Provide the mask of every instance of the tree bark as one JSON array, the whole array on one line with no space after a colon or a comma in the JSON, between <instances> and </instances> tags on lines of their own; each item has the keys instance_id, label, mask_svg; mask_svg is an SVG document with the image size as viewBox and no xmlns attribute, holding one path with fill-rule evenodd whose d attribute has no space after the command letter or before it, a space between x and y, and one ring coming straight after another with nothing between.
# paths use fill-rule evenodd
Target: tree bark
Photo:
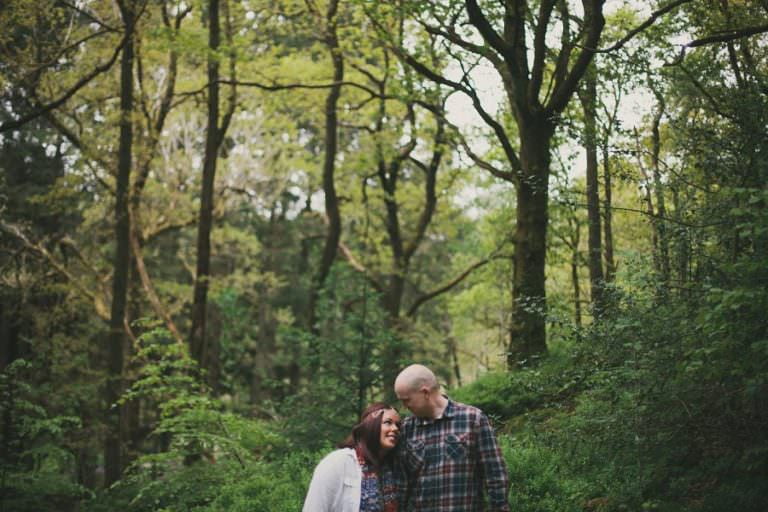
<instances>
[{"instance_id":1,"label":"tree bark","mask_svg":"<svg viewBox=\"0 0 768 512\"><path fill-rule=\"evenodd\" d=\"M406 282L410 269L413 256L418 249L431 222L437 205L436 185L438 173L444 152L443 145L445 137L445 123L443 119L442 106L434 106L436 114L436 125L433 150L429 163L424 163L411 156L418 144L414 134L410 140L398 148L397 154L389 160L385 159L383 149L378 147L378 174L381 185L385 193L384 200L387 213L385 219L390 251L392 256L392 271L387 277L387 283L383 295L383 306L388 316L390 326L395 330L401 327L401 315ZM405 237L400 212L400 205L397 199L397 186L405 161L409 161L424 172L424 202L417 223L410 236ZM382 369L384 382L392 383L399 372L402 358L405 354L400 348L388 351ZM402 124L409 123L413 135L417 130L415 112L410 105ZM378 133L383 131L386 114L382 100L377 127ZM381 95L386 94L382 82Z\"/></svg>"},{"instance_id":2,"label":"tree bark","mask_svg":"<svg viewBox=\"0 0 768 512\"><path fill-rule=\"evenodd\" d=\"M267 380L274 378L275 370L273 360L276 347L276 332L277 324L273 309L273 301L270 295L270 286L265 282L258 282L255 288L258 302L256 315L258 327L257 342L252 350L253 363L250 368L251 373L250 386L250 403L259 405L269 394ZM276 243L280 235L279 230L283 219L276 216L276 205L272 205L268 224L262 239L263 247L260 256L260 271L265 274L278 272L273 255L277 252Z\"/></svg>"},{"instance_id":3,"label":"tree bark","mask_svg":"<svg viewBox=\"0 0 768 512\"><path fill-rule=\"evenodd\" d=\"M651 190L651 181L647 171L643 157L643 153L642 144L639 132L635 128L634 134L638 168L642 174L644 183L642 187L647 216L651 225L651 235L652 253L654 270L659 271L660 267L658 231L656 227L657 220L653 200L653 196Z\"/></svg>"},{"instance_id":4,"label":"tree bark","mask_svg":"<svg viewBox=\"0 0 768 512\"><path fill-rule=\"evenodd\" d=\"M587 72L583 81L583 87L578 91L584 116L585 131L584 136L584 146L586 153L586 188L588 231L588 264L591 292L590 297L592 310L595 317L599 316L604 307L604 276L602 262L602 248L601 225L598 173L597 144L597 120L596 107L597 99L594 63Z\"/></svg>"},{"instance_id":5,"label":"tree bark","mask_svg":"<svg viewBox=\"0 0 768 512\"><path fill-rule=\"evenodd\" d=\"M325 148L322 183L325 196L324 200L327 225L325 240L320 263L314 278L308 308L308 327L311 332L318 334L317 304L320 292L323 287L335 259L341 235L341 217L335 185L335 164L338 142L338 123L337 104L341 93L342 83L344 76L344 62L337 35L337 18L338 0L330 0L325 17L325 35L324 40L330 54L333 68L333 85L330 89L325 103Z\"/></svg>"},{"instance_id":6,"label":"tree bark","mask_svg":"<svg viewBox=\"0 0 768 512\"><path fill-rule=\"evenodd\" d=\"M580 260L579 249L581 233L581 226L575 215L569 220L569 224L572 229L570 245L571 251L571 277L574 295L574 321L577 327L582 327L581 293L581 289L579 275L579 268Z\"/></svg>"},{"instance_id":7,"label":"tree bark","mask_svg":"<svg viewBox=\"0 0 768 512\"><path fill-rule=\"evenodd\" d=\"M516 187L516 220L514 236L515 248L513 273L512 310L507 358L508 366L513 367L530 363L536 358L546 352L546 309L545 270L548 217L548 190L550 166L550 142L555 128L552 122L543 116L537 118L528 117L523 123L519 123L521 147L520 151L521 175Z\"/></svg>"},{"instance_id":8,"label":"tree bark","mask_svg":"<svg viewBox=\"0 0 768 512\"><path fill-rule=\"evenodd\" d=\"M219 378L218 347L213 345L216 341L208 331L208 305L207 301L210 277L211 244L210 238L213 227L214 189L218 152L235 108L235 90L232 84L229 107L220 124L219 59L217 55L221 40L220 13L220 0L209 0L208 9L209 38L208 45L209 51L207 67L208 82L207 86L208 98L208 112L205 149L203 165L197 244L197 256L192 313L192 323L190 335L190 351L192 356L206 372L207 381L213 390L217 390ZM234 85L234 58L230 58L231 80ZM227 36L231 37L230 19L227 12Z\"/></svg>"},{"instance_id":9,"label":"tree bark","mask_svg":"<svg viewBox=\"0 0 768 512\"><path fill-rule=\"evenodd\" d=\"M604 224L603 228L605 237L604 249L605 279L606 283L610 283L614 281L616 272L616 268L614 256L614 249L612 223L612 173L608 148L606 140L602 146L603 166L604 198L602 211Z\"/></svg>"},{"instance_id":10,"label":"tree bark","mask_svg":"<svg viewBox=\"0 0 768 512\"><path fill-rule=\"evenodd\" d=\"M452 363L453 371L453 376L455 380L455 386L460 388L463 384L462 376L458 356L458 344L456 339L451 336L447 341L447 346L449 353L450 359Z\"/></svg>"},{"instance_id":11,"label":"tree bark","mask_svg":"<svg viewBox=\"0 0 768 512\"><path fill-rule=\"evenodd\" d=\"M545 273L548 214L548 192L550 169L550 146L559 115L566 107L593 58L604 26L603 0L582 1L584 13L578 41L573 40L570 30L571 17L567 2L544 0L538 4L538 13L531 13L533 6L522 0L504 3L503 30L498 32L476 0L465 0L465 6L470 24L476 28L487 46L480 48L468 41L459 41L461 47L490 59L502 79L520 139L519 158L510 142L508 132L483 109L472 86L458 86L473 98L476 110L497 135L513 170L512 180L516 188L516 223L514 235L515 251L512 285L513 297L507 364L511 368L532 362L547 351L546 338L546 302ZM559 10L563 24L559 52L548 52L546 37L555 9ZM544 100L542 94L548 59L553 56L552 73ZM533 14L537 25L527 35L528 19ZM446 37L456 42L457 37L448 31Z\"/></svg>"},{"instance_id":12,"label":"tree bark","mask_svg":"<svg viewBox=\"0 0 768 512\"><path fill-rule=\"evenodd\" d=\"M20 316L18 306L13 308L9 308L7 303L0 301L0 371L2 371L18 357L19 333L19 320Z\"/></svg>"},{"instance_id":13,"label":"tree bark","mask_svg":"<svg viewBox=\"0 0 768 512\"><path fill-rule=\"evenodd\" d=\"M658 110L653 119L652 125L651 150L651 168L653 176L653 186L656 203L656 210L658 218L654 223L658 239L658 269L662 282L666 287L669 283L670 273L669 242L666 221L667 215L665 198L661 176L660 161L661 141L660 128L661 120L664 114L665 104L663 97L660 92L653 90L658 102Z\"/></svg>"},{"instance_id":14,"label":"tree bark","mask_svg":"<svg viewBox=\"0 0 768 512\"><path fill-rule=\"evenodd\" d=\"M105 421L107 429L104 453L105 477L105 486L108 487L118 480L122 473L122 441L125 436L122 409L116 402L122 394L123 382L123 356L126 338L124 324L127 300L128 276L130 265L130 239L129 191L132 162L133 129L132 124L133 100L133 73L135 14L130 0L118 1L126 36L126 41L122 50L120 77L120 108L121 114L116 183L115 228L116 249L114 257L112 300L106 350L108 372L105 393L106 406Z\"/></svg>"}]
</instances>

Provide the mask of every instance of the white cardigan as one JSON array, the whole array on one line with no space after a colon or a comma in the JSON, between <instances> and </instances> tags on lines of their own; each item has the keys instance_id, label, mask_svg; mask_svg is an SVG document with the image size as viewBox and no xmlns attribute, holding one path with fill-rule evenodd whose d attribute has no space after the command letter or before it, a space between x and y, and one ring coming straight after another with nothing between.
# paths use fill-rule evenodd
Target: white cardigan
<instances>
[{"instance_id":1,"label":"white cardigan","mask_svg":"<svg viewBox=\"0 0 768 512\"><path fill-rule=\"evenodd\" d=\"M315 469L303 507L302 512L359 512L361 495L362 470L354 450L350 448L342 448L332 452L322 459Z\"/></svg>"}]
</instances>

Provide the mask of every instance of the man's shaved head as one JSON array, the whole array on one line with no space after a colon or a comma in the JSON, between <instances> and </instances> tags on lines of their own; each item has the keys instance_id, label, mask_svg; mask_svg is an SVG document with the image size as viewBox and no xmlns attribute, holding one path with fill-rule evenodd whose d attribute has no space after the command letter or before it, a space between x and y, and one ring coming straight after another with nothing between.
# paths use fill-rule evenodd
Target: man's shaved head
<instances>
[{"instance_id":1,"label":"man's shaved head","mask_svg":"<svg viewBox=\"0 0 768 512\"><path fill-rule=\"evenodd\" d=\"M425 387L431 391L439 390L439 386L436 378L433 372L425 366L418 364L413 364L402 370L395 380L395 388L407 391L416 391Z\"/></svg>"},{"instance_id":2,"label":"man's shaved head","mask_svg":"<svg viewBox=\"0 0 768 512\"><path fill-rule=\"evenodd\" d=\"M423 365L413 364L402 370L395 380L394 389L397 398L417 417L434 419L439 418L449 401L440 393L440 387L433 372Z\"/></svg>"}]
</instances>

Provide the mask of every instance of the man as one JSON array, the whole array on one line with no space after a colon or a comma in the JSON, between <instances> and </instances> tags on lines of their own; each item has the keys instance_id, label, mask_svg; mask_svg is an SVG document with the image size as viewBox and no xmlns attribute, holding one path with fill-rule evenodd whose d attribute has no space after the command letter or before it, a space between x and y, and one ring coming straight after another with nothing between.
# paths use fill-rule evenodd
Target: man
<instances>
[{"instance_id":1,"label":"man","mask_svg":"<svg viewBox=\"0 0 768 512\"><path fill-rule=\"evenodd\" d=\"M508 476L506 467L487 417L477 408L453 401L442 394L434 374L425 366L416 364L406 367L395 380L395 392L398 398L414 415L403 421L402 438L398 451L407 482L404 500L404 510L411 512L477 512L485 510L496 512L508 512ZM487 499L488 509L483 505Z\"/></svg>"}]
</instances>

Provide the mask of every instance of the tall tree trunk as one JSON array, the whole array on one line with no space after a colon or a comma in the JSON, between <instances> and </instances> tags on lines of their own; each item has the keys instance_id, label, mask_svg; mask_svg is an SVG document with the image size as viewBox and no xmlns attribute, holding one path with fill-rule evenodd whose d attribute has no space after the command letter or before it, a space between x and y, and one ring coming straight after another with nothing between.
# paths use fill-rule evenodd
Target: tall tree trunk
<instances>
[{"instance_id":1,"label":"tall tree trunk","mask_svg":"<svg viewBox=\"0 0 768 512\"><path fill-rule=\"evenodd\" d=\"M140 399L125 400L121 405L122 409L121 417L123 436L122 441L122 463L125 468L140 454ZM142 317L142 311L140 283L136 266L137 262L132 252L128 252L131 265L128 280L127 301L125 315L126 323L130 324L136 319ZM123 389L129 389L134 383L130 375L134 374L132 364L135 354L135 346L131 343L125 343L123 354L124 365L123 370ZM129 204L129 221L130 225L129 238L130 245L135 227L134 218L130 210L133 207ZM136 173L136 163L134 159L132 173ZM130 202L133 202L132 190L129 194ZM139 146L134 136L134 146ZM137 60L136 54L133 61Z\"/></svg>"},{"instance_id":2,"label":"tall tree trunk","mask_svg":"<svg viewBox=\"0 0 768 512\"><path fill-rule=\"evenodd\" d=\"M677 277L681 284L681 288L685 289L690 279L691 253L691 234L688 230L676 236L676 265ZM673 206L675 214L678 220L682 221L681 215L684 210L680 197L680 193L677 186L671 186Z\"/></svg>"},{"instance_id":3,"label":"tall tree trunk","mask_svg":"<svg viewBox=\"0 0 768 512\"><path fill-rule=\"evenodd\" d=\"M405 289L405 276L408 270L404 266L402 260L395 263L394 273L389 276L388 283L383 299L383 306L389 318L391 325L396 327L399 322L402 304L402 300Z\"/></svg>"},{"instance_id":4,"label":"tall tree trunk","mask_svg":"<svg viewBox=\"0 0 768 512\"><path fill-rule=\"evenodd\" d=\"M651 225L651 238L653 265L654 270L658 273L660 268L659 251L658 231L656 227L657 220L655 209L653 202L653 195L651 189L652 183L647 170L644 159L643 144L638 130L634 128L635 150L638 168L643 178L643 183L642 187L647 216Z\"/></svg>"},{"instance_id":5,"label":"tall tree trunk","mask_svg":"<svg viewBox=\"0 0 768 512\"><path fill-rule=\"evenodd\" d=\"M521 144L520 159L523 177L517 181L516 192L517 203L515 231L514 235L515 249L513 264L512 310L507 358L508 366L513 367L531 362L537 357L546 353L546 301L545 278L546 245L548 220L548 192L550 165L550 145L555 126L543 116L539 118L529 118L519 123Z\"/></svg>"},{"instance_id":6,"label":"tall tree trunk","mask_svg":"<svg viewBox=\"0 0 768 512\"><path fill-rule=\"evenodd\" d=\"M123 469L122 452L122 442L125 436L122 409L117 403L123 389L123 355L125 348L125 320L130 262L130 239L129 191L132 160L133 131L132 124L133 100L133 74L135 14L130 0L118 1L125 31L129 34L122 52L120 78L120 108L121 114L116 183L115 228L116 249L114 258L113 273L112 302L106 350L108 372L105 393L106 406L105 421L107 429L105 441L104 461L105 469L105 486L109 487L120 478Z\"/></svg>"},{"instance_id":7,"label":"tall tree trunk","mask_svg":"<svg viewBox=\"0 0 768 512\"><path fill-rule=\"evenodd\" d=\"M19 307L9 308L7 303L0 301L0 371L4 370L8 364L12 363L18 356L19 328ZM17 304L22 301L19 295Z\"/></svg>"},{"instance_id":8,"label":"tall tree trunk","mask_svg":"<svg viewBox=\"0 0 768 512\"><path fill-rule=\"evenodd\" d=\"M574 214L574 219L569 219L569 224L572 229L570 246L571 250L571 277L574 295L574 319L575 323L578 327L582 327L581 292L579 273L579 262L580 264L579 250L581 231L581 226Z\"/></svg>"},{"instance_id":9,"label":"tall tree trunk","mask_svg":"<svg viewBox=\"0 0 768 512\"><path fill-rule=\"evenodd\" d=\"M614 249L612 225L612 173L607 140L602 145L604 194L603 209L604 235L605 235L604 251L605 273L605 282L610 283L615 279L616 267L614 257Z\"/></svg>"},{"instance_id":10,"label":"tall tree trunk","mask_svg":"<svg viewBox=\"0 0 768 512\"><path fill-rule=\"evenodd\" d=\"M401 48L399 56L421 74L435 82L465 94L470 98L477 113L493 131L507 160L508 170L502 169L468 152L470 157L495 176L515 184L517 201L514 234L515 252L512 282L513 296L507 363L512 368L546 353L546 307L545 276L550 150L554 129L594 56L605 22L603 15L604 0L586 0L580 3L583 13L579 29L572 34L569 2L544 1L535 3L526 1L504 2L492 8L475 0L464 0L466 22L458 17L445 22L443 37L447 45L454 45L489 61L495 68L503 84L520 140L519 155L511 140L512 132L485 109L475 85L466 77L453 81ZM548 32L557 17L567 22L561 25L558 35L561 41L560 49L555 49L548 45ZM465 32L467 23L477 31L484 44L460 36Z\"/></svg>"},{"instance_id":11,"label":"tall tree trunk","mask_svg":"<svg viewBox=\"0 0 768 512\"><path fill-rule=\"evenodd\" d=\"M412 156L417 144L416 138L412 134L409 141L399 147L396 155L387 161L381 148L377 148L378 156L378 174L382 188L385 193L384 200L387 214L385 220L393 268L391 273L387 278L387 284L383 294L383 306L388 316L390 326L396 330L403 328L401 313L406 282L413 256L418 249L432 220L437 204L436 184L437 176L443 156L444 122L436 115L436 128L434 136L434 147L429 163L424 163ZM424 202L416 225L409 236L405 237L400 215L400 205L397 200L397 187L404 164L408 159L425 173L424 190ZM388 352L383 363L382 372L385 383L393 383L399 372L405 354L402 345ZM416 129L414 108L410 107L403 123L408 122L414 133ZM382 102L378 122L378 132L383 131L386 117L383 100ZM391 386L387 386L387 399L395 399L394 392ZM435 105L436 113L443 107ZM386 92L383 87L380 91L383 97Z\"/></svg>"},{"instance_id":12,"label":"tall tree trunk","mask_svg":"<svg viewBox=\"0 0 768 512\"><path fill-rule=\"evenodd\" d=\"M211 250L210 236L213 226L214 186L218 151L220 142L219 117L219 61L215 53L220 45L219 0L209 0L208 7L209 40L208 44L209 52L207 66L208 114L205 149L202 174L202 183L198 225L196 275L195 279L190 340L190 352L201 368L207 371L209 383L215 384L213 353L207 334L207 295L209 287Z\"/></svg>"},{"instance_id":13,"label":"tall tree trunk","mask_svg":"<svg viewBox=\"0 0 768 512\"><path fill-rule=\"evenodd\" d=\"M596 105L597 101L595 68L593 63L583 79L583 86L578 93L583 110L585 127L584 146L586 153L586 188L588 231L588 264L591 294L591 304L594 316L599 316L604 306L603 300L604 280L602 261L601 221L599 195L597 148L597 122Z\"/></svg>"},{"instance_id":14,"label":"tall tree trunk","mask_svg":"<svg viewBox=\"0 0 768 512\"><path fill-rule=\"evenodd\" d=\"M19 306L10 309L7 304L0 300L0 371L4 371L8 365L18 358L19 326ZM16 460L18 447L15 447L13 441L16 437L14 430L14 410L13 403L10 397L14 396L15 392L9 390L9 394L2 397L3 414L0 418L0 460L9 463ZM0 510L4 510L4 500L0 495ZM17 299L17 304L22 302L20 295ZM4 469L1 477L5 478ZM5 482L0 482L4 488ZM11 403L5 402L7 400Z\"/></svg>"},{"instance_id":15,"label":"tall tree trunk","mask_svg":"<svg viewBox=\"0 0 768 512\"><path fill-rule=\"evenodd\" d=\"M449 336L447 341L448 345L448 349L453 369L453 375L455 382L456 387L461 387L463 384L462 376L458 356L458 345L457 341L453 336Z\"/></svg>"},{"instance_id":16,"label":"tall tree trunk","mask_svg":"<svg viewBox=\"0 0 768 512\"><path fill-rule=\"evenodd\" d=\"M653 177L653 186L656 203L657 218L654 224L658 239L658 269L662 282L666 287L669 283L670 275L669 242L667 228L667 217L664 193L661 176L660 161L661 142L660 129L661 120L664 114L665 104L663 97L660 92L653 90L658 102L658 110L653 119L651 142L651 169Z\"/></svg>"},{"instance_id":17,"label":"tall tree trunk","mask_svg":"<svg viewBox=\"0 0 768 512\"><path fill-rule=\"evenodd\" d=\"M344 76L344 62L337 35L337 16L338 0L330 0L325 17L325 35L324 40L330 54L333 68L333 85L330 89L325 104L325 150L322 182L327 223L326 235L320 263L313 281L308 310L308 328L314 333L318 334L317 304L320 292L327 278L336 256L341 235L341 217L335 185L335 164L338 142L338 125L337 104L341 93L342 83Z\"/></svg>"},{"instance_id":18,"label":"tall tree trunk","mask_svg":"<svg viewBox=\"0 0 768 512\"><path fill-rule=\"evenodd\" d=\"M555 9L563 19L571 19L568 2L547 1L538 3L537 15L532 15L533 6L524 1L504 3L504 15L498 24L501 32L489 18L476 0L464 0L468 19L484 39L486 46L476 51L473 45L463 44L484 57L492 48L494 55L491 59L502 79L520 139L519 158L515 153L506 130L483 109L475 90L470 90L476 109L497 136L513 170L506 179L514 182L516 189L516 223L514 235L515 250L512 285L513 297L507 365L513 367L531 362L538 356L546 353L546 305L545 272L551 142L559 115L567 106L592 60L604 26L602 0L583 1L583 23L576 40L571 38L570 23L564 24L560 35L563 43L559 52L546 47L547 34ZM551 67L553 73L545 95L546 101L542 104L542 86L545 82L544 70ZM534 27L527 33L531 17L535 18ZM459 84L466 93L468 86ZM580 51L571 52L578 45ZM497 170L496 175L506 174Z\"/></svg>"},{"instance_id":19,"label":"tall tree trunk","mask_svg":"<svg viewBox=\"0 0 768 512\"><path fill-rule=\"evenodd\" d=\"M260 404L268 395L267 381L274 376L275 370L272 360L274 356L276 339L276 322L270 295L270 287L266 282L262 281L255 285L258 303L257 308L257 319L258 331L257 342L252 350L253 363L250 368L252 372L250 386L250 404ZM276 251L276 241L278 237L278 222L275 210L277 205L272 205L267 231L263 235L260 267L260 271L265 274L277 272L273 256Z\"/></svg>"},{"instance_id":20,"label":"tall tree trunk","mask_svg":"<svg viewBox=\"0 0 768 512\"><path fill-rule=\"evenodd\" d=\"M168 116L172 109L178 68L178 52L173 44L168 53L167 78L157 109L152 111L145 108L141 109L146 123L146 132L139 131L137 144L142 150L135 163L134 178L131 193L130 209L131 235L130 233L131 256L134 262L133 282L138 283L131 290L138 292L138 284L140 283L156 316L164 321L168 330L178 343L183 344L184 340L170 314L157 293L147 270L143 256L143 247L145 242L142 230L141 210L143 193L150 176L152 165L157 159L159 142ZM178 37L182 21L190 11L191 7L175 14L172 20L168 11L169 6L164 3L161 7L163 23L172 38ZM143 69L140 48L136 48L137 73L141 73ZM143 89L139 87L137 103L147 102ZM136 292L136 304L139 304L139 294ZM140 75L137 80L140 84L143 79ZM137 305L135 313L139 314Z\"/></svg>"}]
</instances>

